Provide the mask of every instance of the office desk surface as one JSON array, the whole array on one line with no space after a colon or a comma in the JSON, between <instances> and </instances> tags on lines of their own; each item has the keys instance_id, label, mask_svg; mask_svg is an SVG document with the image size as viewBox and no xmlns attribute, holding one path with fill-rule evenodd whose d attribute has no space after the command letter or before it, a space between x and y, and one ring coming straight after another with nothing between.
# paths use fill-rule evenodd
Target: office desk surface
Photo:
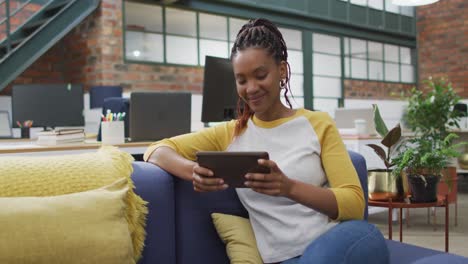
<instances>
[{"instance_id":1,"label":"office desk surface","mask_svg":"<svg viewBox=\"0 0 468 264\"><path fill-rule=\"evenodd\" d=\"M94 151L103 145L99 142L94 139L88 139L81 143L75 143L55 145L50 146L38 145L35 140L25 139L8 139L4 140L0 140L0 155L34 155L34 156L71 154L89 152ZM130 154L143 154L146 149L152 142L130 142L122 144L114 145L123 151L127 152Z\"/></svg>"}]
</instances>

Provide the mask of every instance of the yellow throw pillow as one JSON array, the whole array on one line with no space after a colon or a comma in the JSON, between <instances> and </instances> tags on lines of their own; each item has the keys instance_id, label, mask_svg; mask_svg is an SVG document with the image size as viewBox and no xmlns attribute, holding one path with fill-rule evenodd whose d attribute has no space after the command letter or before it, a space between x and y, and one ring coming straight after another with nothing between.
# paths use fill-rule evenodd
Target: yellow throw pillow
<instances>
[{"instance_id":1,"label":"yellow throw pillow","mask_svg":"<svg viewBox=\"0 0 468 264\"><path fill-rule=\"evenodd\" d=\"M30 263L43 264L106 263L121 264L135 263L132 243L125 215L126 205L124 201L128 191L127 179L123 178L106 187L94 190L57 196L35 197L8 197L0 198L0 263Z\"/></svg>"},{"instance_id":2,"label":"yellow throw pillow","mask_svg":"<svg viewBox=\"0 0 468 264\"><path fill-rule=\"evenodd\" d=\"M126 217L133 243L134 259L139 260L144 244L145 234L145 221L147 213L146 202L133 192L134 186L130 176L133 170L132 165L133 159L131 155L111 146L100 148L97 152L89 153L55 156L4 156L0 157L0 197L33 196L53 196L86 191L99 188L110 184L123 177L127 179L129 188L125 198L126 206Z\"/></svg>"},{"instance_id":3,"label":"yellow throw pillow","mask_svg":"<svg viewBox=\"0 0 468 264\"><path fill-rule=\"evenodd\" d=\"M226 245L227 254L232 264L261 264L263 263L257 248L255 237L249 220L238 216L216 213L211 214L217 232L221 239Z\"/></svg>"}]
</instances>

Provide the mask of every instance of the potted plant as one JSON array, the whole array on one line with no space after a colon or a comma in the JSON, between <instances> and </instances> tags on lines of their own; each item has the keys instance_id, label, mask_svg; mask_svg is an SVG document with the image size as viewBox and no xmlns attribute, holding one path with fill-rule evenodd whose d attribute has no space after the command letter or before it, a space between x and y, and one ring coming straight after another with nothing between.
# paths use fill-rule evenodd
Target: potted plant
<instances>
[{"instance_id":1,"label":"potted plant","mask_svg":"<svg viewBox=\"0 0 468 264\"><path fill-rule=\"evenodd\" d=\"M369 200L387 200L390 198L393 200L399 200L403 199L405 195L406 185L402 178L394 175L391 168L396 164L392 160L392 156L394 156L396 148L401 138L401 128L399 123L394 128L389 131L380 114L379 107L375 104L373 104L374 118L374 122L377 133L383 138L381 144L387 149L386 152L382 146L375 144L367 144L367 146L371 147L385 165L386 169L376 169L368 171L368 178Z\"/></svg>"},{"instance_id":2,"label":"potted plant","mask_svg":"<svg viewBox=\"0 0 468 264\"><path fill-rule=\"evenodd\" d=\"M414 133L414 136L405 141L399 149L401 151L392 160L396 165L393 173L397 174L406 173L411 191L411 202L433 202L437 200L437 186L439 181L442 176L442 171L448 166L451 159L459 155L458 149L463 143L454 145L452 140L458 136L449 132L450 127L459 127L458 122L461 116L452 108L461 99L454 91L450 83L443 79L434 80L430 79L424 82L427 86L426 92L413 88L409 98L407 112L405 116L409 129ZM448 181L449 177L444 177L449 187L451 183Z\"/></svg>"}]
</instances>

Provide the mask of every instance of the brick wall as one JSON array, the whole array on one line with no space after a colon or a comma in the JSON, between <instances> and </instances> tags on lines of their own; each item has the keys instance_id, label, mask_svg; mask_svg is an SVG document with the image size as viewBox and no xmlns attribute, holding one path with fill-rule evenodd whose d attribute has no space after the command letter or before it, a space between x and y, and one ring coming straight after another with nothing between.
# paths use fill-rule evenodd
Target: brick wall
<instances>
[{"instance_id":1,"label":"brick wall","mask_svg":"<svg viewBox=\"0 0 468 264\"><path fill-rule=\"evenodd\" d=\"M430 5L417 7L418 52L419 72L419 80L427 79L429 76L436 77L447 77L452 83L457 92L464 98L468 98L468 2L465 0L445 0Z\"/></svg>"},{"instance_id":2,"label":"brick wall","mask_svg":"<svg viewBox=\"0 0 468 264\"><path fill-rule=\"evenodd\" d=\"M389 83L374 81L348 80L344 81L345 98L350 99L364 99L387 100L401 100L401 93L405 94L415 85L409 84Z\"/></svg>"}]
</instances>

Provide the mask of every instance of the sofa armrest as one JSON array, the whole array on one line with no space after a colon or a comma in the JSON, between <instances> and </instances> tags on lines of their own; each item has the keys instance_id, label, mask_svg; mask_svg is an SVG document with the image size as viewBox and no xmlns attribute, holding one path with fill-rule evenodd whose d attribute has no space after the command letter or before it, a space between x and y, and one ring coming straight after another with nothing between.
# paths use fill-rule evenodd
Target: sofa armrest
<instances>
[{"instance_id":1,"label":"sofa armrest","mask_svg":"<svg viewBox=\"0 0 468 264\"><path fill-rule=\"evenodd\" d=\"M142 258L138 264L161 263L176 263L175 222L175 216L174 187L173 176L156 166L150 163L140 162L133 162L133 170L132 179L135 185L135 192L143 199L148 202L148 212L146 224L146 231L147 233Z\"/></svg>"},{"instance_id":2,"label":"sofa armrest","mask_svg":"<svg viewBox=\"0 0 468 264\"><path fill-rule=\"evenodd\" d=\"M225 245L219 237L211 219L211 213L221 213L248 217L247 212L239 200L235 189L229 188L223 191L202 193L194 191L192 182L182 180L177 177L174 181L175 185L176 205L176 238L177 244L176 249L177 253L178 263L203 264L209 263L224 264L230 263L226 253Z\"/></svg>"},{"instance_id":3,"label":"sofa armrest","mask_svg":"<svg viewBox=\"0 0 468 264\"><path fill-rule=\"evenodd\" d=\"M352 151L348 151L349 154L357 173L363 190L365 203L364 219L367 219L368 215L368 182L367 177L368 179L366 162L364 158L361 154Z\"/></svg>"}]
</instances>

